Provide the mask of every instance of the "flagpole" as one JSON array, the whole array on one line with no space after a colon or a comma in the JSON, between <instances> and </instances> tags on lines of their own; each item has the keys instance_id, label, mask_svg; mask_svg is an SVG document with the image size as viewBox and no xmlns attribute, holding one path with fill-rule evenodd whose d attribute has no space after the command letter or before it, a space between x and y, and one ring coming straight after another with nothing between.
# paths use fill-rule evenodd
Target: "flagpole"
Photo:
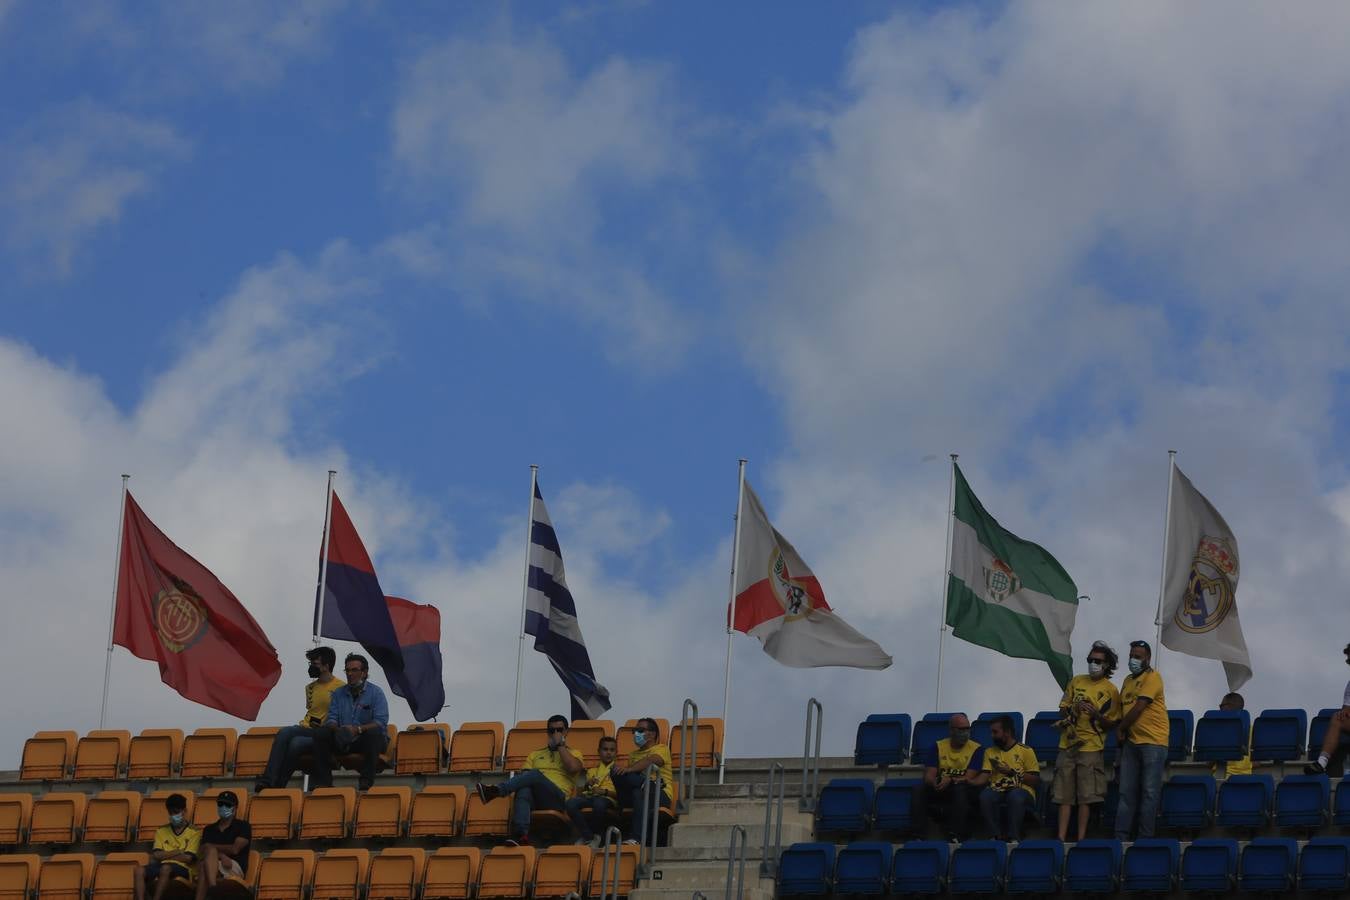
<instances>
[{"instance_id":1,"label":"flagpole","mask_svg":"<svg viewBox=\"0 0 1350 900\"><path fill-rule=\"evenodd\" d=\"M1174 483L1176 450L1169 450L1169 465L1168 486L1165 517L1164 540L1157 611L1155 617L1156 630L1154 647L1150 664L1155 668L1162 648L1161 642L1162 614L1166 584L1168 557L1170 542L1170 528L1172 501L1172 487Z\"/></svg>"},{"instance_id":2,"label":"flagpole","mask_svg":"<svg viewBox=\"0 0 1350 900\"><path fill-rule=\"evenodd\" d=\"M121 474L122 486L118 529L117 546L115 557L114 582L110 612L104 682L99 724L100 730L105 727L107 706L109 697L111 663L113 654L116 605L119 586L125 513L129 475Z\"/></svg>"},{"instance_id":3,"label":"flagpole","mask_svg":"<svg viewBox=\"0 0 1350 900\"><path fill-rule=\"evenodd\" d=\"M326 589L326 572L329 549L333 487L336 470L328 470L325 513L321 557L319 565L319 574L315 608L313 642L317 646L320 642L324 611L324 600Z\"/></svg>"},{"instance_id":4,"label":"flagpole","mask_svg":"<svg viewBox=\"0 0 1350 900\"><path fill-rule=\"evenodd\" d=\"M736 604L736 576L739 554L745 478L746 458L741 458L738 462L738 494L734 526L733 549L729 588L729 609L727 627L727 646L724 679L724 692L722 713L723 723L723 752L719 765L719 785L724 783L729 731L729 709L731 674L732 650Z\"/></svg>"},{"instance_id":5,"label":"flagpole","mask_svg":"<svg viewBox=\"0 0 1350 900\"><path fill-rule=\"evenodd\" d=\"M948 629L946 621L948 588L950 581L954 520L954 491L956 464L959 454L950 454L951 466L949 477L949 500L947 505L948 519L945 556L944 577L942 588L941 619L939 636L934 710L941 710L941 685L942 677L944 636Z\"/></svg>"},{"instance_id":6,"label":"flagpole","mask_svg":"<svg viewBox=\"0 0 1350 900\"><path fill-rule=\"evenodd\" d=\"M526 638L525 626L526 618L533 522L533 511L537 485L538 464L531 464L531 481L525 545L526 550L521 603L521 608L512 725L519 721L519 710L523 669L523 654Z\"/></svg>"}]
</instances>

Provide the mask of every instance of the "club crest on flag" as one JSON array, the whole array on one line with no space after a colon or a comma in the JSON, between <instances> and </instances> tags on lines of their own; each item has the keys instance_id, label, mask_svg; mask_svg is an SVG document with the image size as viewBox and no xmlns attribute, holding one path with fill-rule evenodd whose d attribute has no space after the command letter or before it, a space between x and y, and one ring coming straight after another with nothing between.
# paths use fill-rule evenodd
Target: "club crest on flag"
<instances>
[{"instance_id":1,"label":"club crest on flag","mask_svg":"<svg viewBox=\"0 0 1350 900\"><path fill-rule=\"evenodd\" d=\"M1197 634L1211 631L1223 621L1234 606L1235 582L1239 574L1237 556L1226 539L1205 535L1200 540L1191 568L1183 600L1175 615L1175 623L1186 632Z\"/></svg>"},{"instance_id":2,"label":"club crest on flag","mask_svg":"<svg viewBox=\"0 0 1350 900\"><path fill-rule=\"evenodd\" d=\"M208 621L205 607L200 597L190 584L179 577L169 574L173 587L160 590L154 598L154 623L161 642L171 652L180 653L195 644L206 633Z\"/></svg>"},{"instance_id":3,"label":"club crest on flag","mask_svg":"<svg viewBox=\"0 0 1350 900\"><path fill-rule=\"evenodd\" d=\"M989 598L992 602L999 603L1021 588L1021 581L1013 569L996 556L989 566L984 567L984 572Z\"/></svg>"},{"instance_id":4,"label":"club crest on flag","mask_svg":"<svg viewBox=\"0 0 1350 900\"><path fill-rule=\"evenodd\" d=\"M814 607L813 600L804 586L799 582L793 579L781 550L775 548L770 568L770 581L775 595L785 612L787 621L793 621L808 615Z\"/></svg>"}]
</instances>

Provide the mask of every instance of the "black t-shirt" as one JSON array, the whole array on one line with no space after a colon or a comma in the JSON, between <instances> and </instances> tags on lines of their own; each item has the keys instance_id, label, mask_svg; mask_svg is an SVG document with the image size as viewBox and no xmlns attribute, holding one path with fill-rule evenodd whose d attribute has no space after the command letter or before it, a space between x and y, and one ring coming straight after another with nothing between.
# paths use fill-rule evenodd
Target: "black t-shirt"
<instances>
[{"instance_id":1,"label":"black t-shirt","mask_svg":"<svg viewBox=\"0 0 1350 900\"><path fill-rule=\"evenodd\" d=\"M217 821L209 825L202 832L201 845L212 844L232 847L237 838L242 838L251 843L251 825L246 821L232 820L229 824L222 829ZM248 861L248 845L246 844L243 851L236 857L242 871L246 873Z\"/></svg>"}]
</instances>

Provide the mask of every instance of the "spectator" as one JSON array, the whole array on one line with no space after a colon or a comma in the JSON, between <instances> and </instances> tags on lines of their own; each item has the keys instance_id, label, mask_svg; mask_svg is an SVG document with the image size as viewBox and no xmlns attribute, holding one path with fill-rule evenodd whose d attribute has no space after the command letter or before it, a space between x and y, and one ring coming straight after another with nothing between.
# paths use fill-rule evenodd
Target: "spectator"
<instances>
[{"instance_id":1,"label":"spectator","mask_svg":"<svg viewBox=\"0 0 1350 900\"><path fill-rule=\"evenodd\" d=\"M617 754L617 741L612 737L603 737L598 746L599 764L587 771L584 784L576 796L566 801L565 808L578 833L577 844L588 844L593 848L599 846L599 839L595 834L591 822L604 822L607 813L616 805L616 791L609 772Z\"/></svg>"},{"instance_id":2,"label":"spectator","mask_svg":"<svg viewBox=\"0 0 1350 900\"><path fill-rule=\"evenodd\" d=\"M308 662L308 674L313 680L305 686L306 712L297 725L282 727L274 738L265 772L255 781L254 792L270 787L286 787L298 766L301 755L312 751L316 730L322 727L329 710L332 694L344 684L333 675L337 655L331 647L321 646L309 649L305 655Z\"/></svg>"},{"instance_id":3,"label":"spectator","mask_svg":"<svg viewBox=\"0 0 1350 900\"><path fill-rule=\"evenodd\" d=\"M566 745L569 729L568 718L556 714L547 720L547 746L529 754L521 771L513 777L495 785L486 785L480 782L475 786L480 800L485 803L501 796L514 795L509 845L528 845L530 841L528 834L533 809L565 810L567 800L573 794L575 779L585 771L583 756Z\"/></svg>"},{"instance_id":4,"label":"spectator","mask_svg":"<svg viewBox=\"0 0 1350 900\"><path fill-rule=\"evenodd\" d=\"M1119 693L1110 680L1118 663L1117 653L1105 642L1095 641L1087 657L1088 674L1072 677L1059 704L1061 734L1052 787L1052 801L1059 805L1057 833L1061 842L1068 840L1069 820L1077 807L1077 841L1086 838L1090 806L1104 801L1106 788L1104 757L1105 733L1119 717L1120 703Z\"/></svg>"},{"instance_id":5,"label":"spectator","mask_svg":"<svg viewBox=\"0 0 1350 900\"><path fill-rule=\"evenodd\" d=\"M248 822L237 819L235 815L238 805L238 799L234 791L224 790L216 797L218 820L203 830L200 843L201 859L197 883L196 900L204 900L220 878L242 878L246 877L251 836L251 827Z\"/></svg>"},{"instance_id":6,"label":"spectator","mask_svg":"<svg viewBox=\"0 0 1350 900\"><path fill-rule=\"evenodd\" d=\"M1215 762L1211 768L1214 773L1226 776L1252 774L1252 763L1250 753L1250 732L1249 735L1248 753L1239 761ZM1233 711L1245 709L1245 701L1241 694L1233 692L1225 695L1220 702L1219 709L1223 711Z\"/></svg>"},{"instance_id":7,"label":"spectator","mask_svg":"<svg viewBox=\"0 0 1350 900\"><path fill-rule=\"evenodd\" d=\"M971 820L976 794L972 784L982 765L983 755L981 746L970 739L970 723L965 713L955 713L948 721L949 736L936 742L924 751L924 774L923 785L918 797L920 807L915 810L915 820L921 824L929 816L939 819L949 841L966 841L971 835Z\"/></svg>"},{"instance_id":8,"label":"spectator","mask_svg":"<svg viewBox=\"0 0 1350 900\"><path fill-rule=\"evenodd\" d=\"M345 688L333 692L323 726L314 735L314 761L310 781L311 788L331 786L334 753L358 753L362 757L358 783L361 790L369 789L373 785L379 757L388 744L388 703L383 691L376 685L368 682L368 662L365 656L353 653L346 657L344 667L347 683Z\"/></svg>"},{"instance_id":9,"label":"spectator","mask_svg":"<svg viewBox=\"0 0 1350 900\"><path fill-rule=\"evenodd\" d=\"M1333 758L1337 758L1337 770L1345 755L1340 746L1342 736L1350 733L1350 682L1348 682L1344 691L1342 708L1331 719L1317 760L1304 768L1305 774L1325 774ZM1344 649L1347 664L1350 664L1350 643Z\"/></svg>"},{"instance_id":10,"label":"spectator","mask_svg":"<svg viewBox=\"0 0 1350 900\"><path fill-rule=\"evenodd\" d=\"M1039 762L1031 749L1016 740L1013 719L1004 714L991 723L991 746L984 751L982 768L973 783L984 788L980 795L980 804L983 816L992 836L998 840L1020 841L1021 828L1029 807L1034 808L1035 788L1039 781Z\"/></svg>"},{"instance_id":11,"label":"spectator","mask_svg":"<svg viewBox=\"0 0 1350 900\"><path fill-rule=\"evenodd\" d=\"M1149 838L1153 836L1169 742L1169 726L1162 676L1151 667L1151 647L1146 641L1137 640L1130 643L1129 674L1124 680L1121 692L1122 718L1117 729L1120 745L1119 777L1119 800L1114 836L1119 840L1129 840L1132 828L1137 827L1138 838Z\"/></svg>"},{"instance_id":12,"label":"spectator","mask_svg":"<svg viewBox=\"0 0 1350 900\"><path fill-rule=\"evenodd\" d=\"M189 823L186 813L186 799L182 794L174 793L165 798L165 805L170 821L156 830L150 862L136 869L134 884L136 900L145 900L147 883L154 882L153 900L160 900L175 880L191 886L202 834Z\"/></svg>"},{"instance_id":13,"label":"spectator","mask_svg":"<svg viewBox=\"0 0 1350 900\"><path fill-rule=\"evenodd\" d=\"M611 778L621 803L631 803L633 810L633 835L646 836L651 810L648 805L652 789L647 785L650 778L649 770L656 769L662 808L674 809L674 784L671 755L668 746L660 742L659 726L654 718L639 718L634 734L635 749L625 762L616 761L611 768ZM638 843L637 839L631 836L625 843Z\"/></svg>"}]
</instances>

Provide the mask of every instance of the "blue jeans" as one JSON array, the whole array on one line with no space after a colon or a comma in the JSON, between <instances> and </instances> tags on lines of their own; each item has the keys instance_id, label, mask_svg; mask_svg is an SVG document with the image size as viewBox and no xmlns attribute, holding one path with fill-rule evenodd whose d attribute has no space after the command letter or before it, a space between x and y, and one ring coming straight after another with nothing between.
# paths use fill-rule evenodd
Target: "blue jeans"
<instances>
[{"instance_id":1,"label":"blue jeans","mask_svg":"<svg viewBox=\"0 0 1350 900\"><path fill-rule=\"evenodd\" d=\"M1019 787L1000 792L986 786L980 795L980 805L983 816L993 838L1011 841L1018 841L1028 805L1033 799L1029 793ZM1006 818L1007 826L1005 830L1002 820Z\"/></svg>"},{"instance_id":2,"label":"blue jeans","mask_svg":"<svg viewBox=\"0 0 1350 900\"><path fill-rule=\"evenodd\" d=\"M578 796L567 800L565 805L566 811L581 838L588 841L594 837L594 833L585 811L590 810L594 821L603 822L606 815L615 802L609 798L600 796Z\"/></svg>"},{"instance_id":3,"label":"blue jeans","mask_svg":"<svg viewBox=\"0 0 1350 900\"><path fill-rule=\"evenodd\" d=\"M566 797L562 791L538 770L525 770L495 786L501 793L514 795L511 824L513 837L517 838L528 834L532 811L538 809L561 811L565 809Z\"/></svg>"},{"instance_id":4,"label":"blue jeans","mask_svg":"<svg viewBox=\"0 0 1350 900\"><path fill-rule=\"evenodd\" d=\"M314 742L314 730L307 727L294 725L281 728L274 739L265 771L257 780L257 785L278 788L286 786L297 769L300 756L312 750Z\"/></svg>"},{"instance_id":5,"label":"blue jeans","mask_svg":"<svg viewBox=\"0 0 1350 900\"><path fill-rule=\"evenodd\" d=\"M634 772L616 773L611 771L610 777L621 805L631 805L633 813L631 838L640 839L645 836L649 823L650 810L648 806L648 796L654 792L648 785L648 772ZM669 810L672 806L672 800L664 793L664 780L657 778L655 791L660 793L660 806Z\"/></svg>"},{"instance_id":6,"label":"blue jeans","mask_svg":"<svg viewBox=\"0 0 1350 900\"><path fill-rule=\"evenodd\" d=\"M1160 745L1126 742L1120 746L1120 760L1118 780L1119 802L1115 824L1115 839L1129 841L1132 828L1137 822L1137 837L1142 838L1154 837L1155 820L1159 803L1168 748Z\"/></svg>"}]
</instances>

